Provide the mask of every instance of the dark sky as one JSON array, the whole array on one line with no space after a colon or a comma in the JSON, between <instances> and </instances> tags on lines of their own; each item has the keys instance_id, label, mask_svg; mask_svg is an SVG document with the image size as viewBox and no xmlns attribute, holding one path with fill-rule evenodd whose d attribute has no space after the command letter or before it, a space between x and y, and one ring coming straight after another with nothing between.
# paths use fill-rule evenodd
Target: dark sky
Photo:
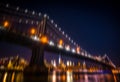
<instances>
[{"instance_id":1,"label":"dark sky","mask_svg":"<svg viewBox=\"0 0 120 82\"><path fill-rule=\"evenodd\" d=\"M93 0L87 1L88 0L82 1L80 2L76 0L72 1L71 0L65 1L60 0L62 1L55 0L57 1L49 0L48 1L42 0L44 1L38 0L25 0L12 0L10 1L0 1L1 2L5 3L9 3L14 6L19 6L24 9L26 8L30 10L34 10L37 12L47 13L50 17L52 19L71 37L75 41L84 49L94 55L99 55L103 56L106 53L115 64L120 66L120 46L119 48L120 40L120 14L119 3L116 2L116 3L111 0L105 1L107 0L101 1L95 0L94 2ZM4 54L2 51L4 50L1 46L3 46L3 42L2 44L1 42L0 47L0 54ZM30 53L30 51L23 51L24 54ZM15 49L13 47L12 45L11 51ZM20 48L18 48L18 51L22 49Z\"/></svg>"}]
</instances>

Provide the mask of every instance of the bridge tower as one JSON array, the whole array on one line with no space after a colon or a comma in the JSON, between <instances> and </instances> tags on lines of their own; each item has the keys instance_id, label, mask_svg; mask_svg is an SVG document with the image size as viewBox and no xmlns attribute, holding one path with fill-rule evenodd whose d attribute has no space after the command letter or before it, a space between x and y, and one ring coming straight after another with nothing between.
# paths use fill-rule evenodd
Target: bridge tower
<instances>
[{"instance_id":1,"label":"bridge tower","mask_svg":"<svg viewBox=\"0 0 120 82\"><path fill-rule=\"evenodd\" d=\"M31 71L31 70L35 73L40 73L38 74L43 73L44 73L44 74L48 72L48 69L45 65L44 58L44 51L45 53L44 46L46 44L41 44L40 46L38 45L34 45L32 48L32 54L29 65L26 69L26 71ZM45 15L39 24L39 26L37 28L37 35L36 33L37 37L43 38L42 37L46 35L46 20L47 20Z\"/></svg>"},{"instance_id":2,"label":"bridge tower","mask_svg":"<svg viewBox=\"0 0 120 82\"><path fill-rule=\"evenodd\" d=\"M40 46L37 45L32 47L32 54L30 62L30 66L35 65L40 66L44 66L44 45L40 44L42 45ZM41 21L37 29L37 36L41 38L41 37L45 35L46 23L46 19L45 15L42 21Z\"/></svg>"}]
</instances>

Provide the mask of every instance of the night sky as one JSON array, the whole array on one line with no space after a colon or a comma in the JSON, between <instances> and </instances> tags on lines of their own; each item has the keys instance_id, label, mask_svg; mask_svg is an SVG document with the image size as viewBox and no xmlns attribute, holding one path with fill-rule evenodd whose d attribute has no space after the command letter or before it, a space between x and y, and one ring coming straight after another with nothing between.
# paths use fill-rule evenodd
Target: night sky
<instances>
[{"instance_id":1,"label":"night sky","mask_svg":"<svg viewBox=\"0 0 120 82\"><path fill-rule=\"evenodd\" d=\"M74 0L74 2L72 1L59 1L47 0L49 1L42 0L44 1L38 0L39 1L31 0L12 0L10 1L0 1L0 2L5 3L9 3L14 6L19 6L24 9L34 10L34 11L43 13L47 13L50 17L52 19L59 25L62 29L63 30L75 41L84 49L90 53L94 55L99 55L104 56L102 55L107 54L114 63L118 66L120 66L120 23L120 14L119 3L116 2L116 3L111 0L107 1L97 1L90 0L89 2L85 0L86 1L77 2L79 1ZM16 47L16 45L9 45L5 43L1 42L0 43L0 56L2 57L6 55L13 54L21 54L27 58L29 53L30 55L31 51L25 48L21 47Z\"/></svg>"}]
</instances>

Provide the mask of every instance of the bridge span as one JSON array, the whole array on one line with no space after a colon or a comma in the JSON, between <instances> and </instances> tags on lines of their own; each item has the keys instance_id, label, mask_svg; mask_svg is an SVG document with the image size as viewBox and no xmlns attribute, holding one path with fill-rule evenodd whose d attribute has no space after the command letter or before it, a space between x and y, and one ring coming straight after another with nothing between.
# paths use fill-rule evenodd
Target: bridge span
<instances>
[{"instance_id":1,"label":"bridge span","mask_svg":"<svg viewBox=\"0 0 120 82\"><path fill-rule=\"evenodd\" d=\"M39 52L41 51L40 47L41 49L41 45L44 49L43 52L47 51L50 52L55 53L57 54L62 53L61 55L70 57L84 60L93 62L94 63L102 65L105 67L111 68L115 68L111 65L112 64L106 63L103 61L98 60L93 57L90 57L76 53L69 51L64 50L66 49L60 48L56 45L52 46L50 44L39 42L41 41L37 41L29 37L24 35L24 34L22 35L18 33L6 31L7 30L0 30L0 41L4 41L10 43L21 45L28 48L32 50L32 52L31 63L29 64L37 65L35 64L40 65L41 65L40 61L41 63L42 61L42 65L44 64L43 60L44 61L43 55L44 57L44 53L40 54L35 52ZM40 58L37 56L42 56L42 58L38 59ZM36 51L37 50L39 51Z\"/></svg>"},{"instance_id":2,"label":"bridge span","mask_svg":"<svg viewBox=\"0 0 120 82\"><path fill-rule=\"evenodd\" d=\"M20 45L30 48L32 51L32 55L30 63L30 66L39 66L44 67L44 52L46 51L54 53L57 53L69 57L73 57L79 59L81 59L95 63L102 66L105 68L110 69L115 68L115 66L109 58L108 56L100 57L96 57L90 54L85 50L79 46L76 42L63 31L61 29L53 20L51 20L47 14L36 13L35 11L28 11L26 8L25 10L21 9L18 7L13 7L8 4L4 5L5 4L0 4L0 41L4 41L17 44Z\"/></svg>"}]
</instances>

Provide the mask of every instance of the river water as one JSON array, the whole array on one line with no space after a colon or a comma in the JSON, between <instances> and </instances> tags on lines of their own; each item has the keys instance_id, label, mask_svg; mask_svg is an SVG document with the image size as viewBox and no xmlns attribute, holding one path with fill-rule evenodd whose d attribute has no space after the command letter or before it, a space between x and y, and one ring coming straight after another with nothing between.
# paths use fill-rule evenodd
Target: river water
<instances>
[{"instance_id":1,"label":"river water","mask_svg":"<svg viewBox=\"0 0 120 82\"><path fill-rule=\"evenodd\" d=\"M74 73L70 71L62 72L58 72L54 71L52 72L51 72L47 75L49 76L41 75L42 76L36 75L37 76L30 75L26 76L22 73L24 72L0 72L0 82L120 82L120 74L115 75L113 74L87 74L75 73L74 75Z\"/></svg>"}]
</instances>

